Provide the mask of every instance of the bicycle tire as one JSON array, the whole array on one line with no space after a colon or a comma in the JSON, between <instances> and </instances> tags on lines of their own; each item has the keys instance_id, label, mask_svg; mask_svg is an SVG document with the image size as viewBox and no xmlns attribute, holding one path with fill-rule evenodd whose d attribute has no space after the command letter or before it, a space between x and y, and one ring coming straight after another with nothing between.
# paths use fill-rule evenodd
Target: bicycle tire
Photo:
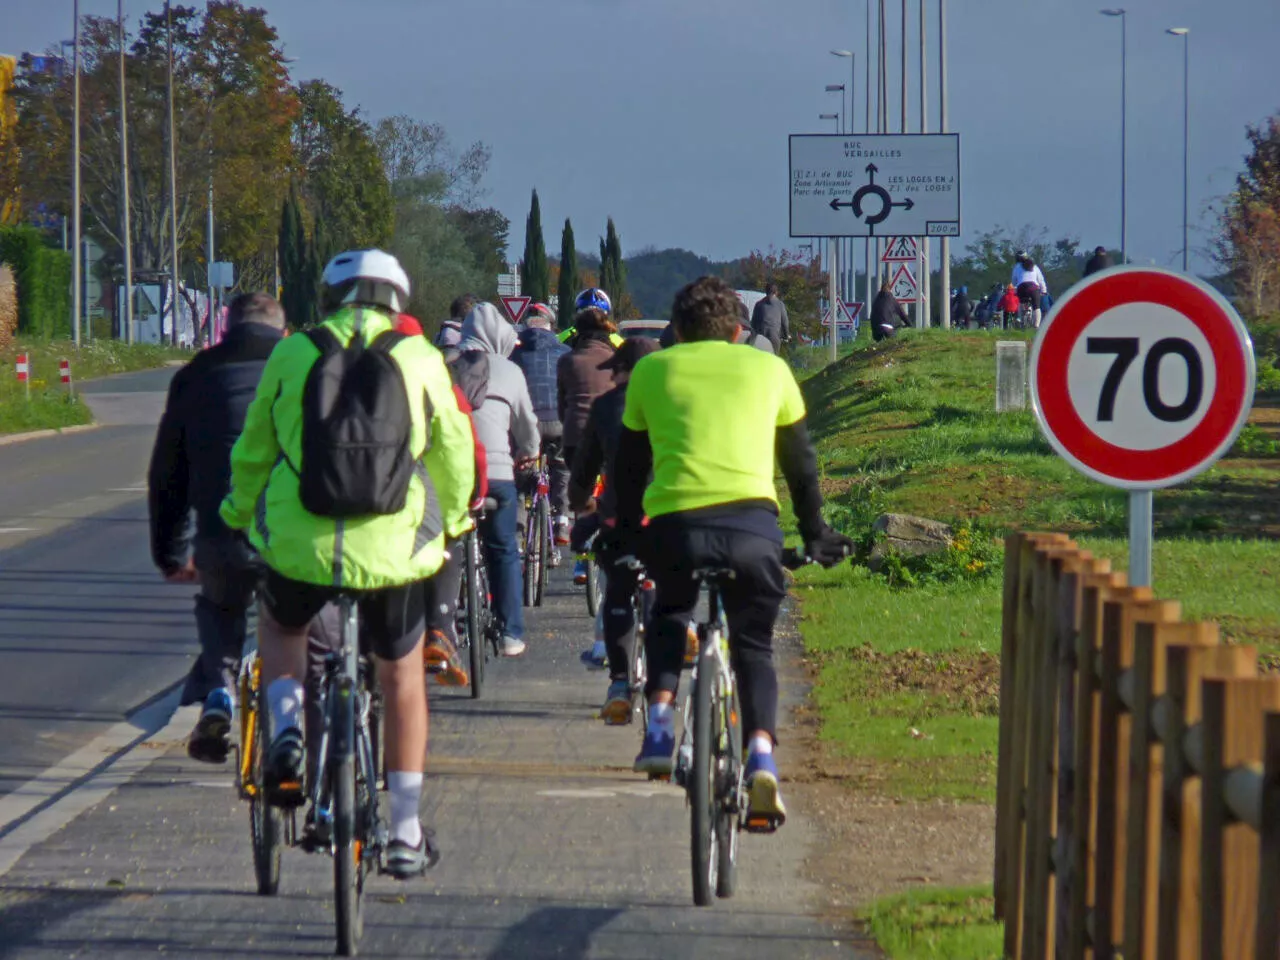
<instances>
[{"instance_id":1,"label":"bicycle tire","mask_svg":"<svg viewBox=\"0 0 1280 960\"><path fill-rule=\"evenodd\" d=\"M333 811L335 918L338 956L355 956L361 934L362 918L359 871L360 867L356 845L356 767L352 741L354 736L354 691L347 689L338 693L334 719L340 728L346 731L346 736L339 735L334 755L330 757L332 783Z\"/></svg>"},{"instance_id":2,"label":"bicycle tire","mask_svg":"<svg viewBox=\"0 0 1280 960\"><path fill-rule=\"evenodd\" d=\"M539 532L534 513L530 513L526 520L526 527L523 548L522 578L523 584L523 605L528 608L534 605L536 597L536 587L539 574L537 566L538 562L537 537Z\"/></svg>"},{"instance_id":3,"label":"bicycle tire","mask_svg":"<svg viewBox=\"0 0 1280 960\"><path fill-rule=\"evenodd\" d=\"M542 496L538 501L536 513L537 547L538 561L533 605L539 607L543 604L549 572L552 532L549 500Z\"/></svg>"},{"instance_id":4,"label":"bicycle tire","mask_svg":"<svg viewBox=\"0 0 1280 960\"><path fill-rule=\"evenodd\" d=\"M470 681L471 699L479 699L483 689L486 657L484 627L481 611L477 536L475 530L467 534L465 566L466 600L466 632L469 649Z\"/></svg>"},{"instance_id":5,"label":"bicycle tire","mask_svg":"<svg viewBox=\"0 0 1280 960\"><path fill-rule=\"evenodd\" d=\"M719 864L716 854L716 790L714 760L713 694L714 678L717 667L714 655L704 652L699 658L698 671L693 683L693 760L688 789L691 812L691 862L694 902L696 906L708 906L713 902ZM701 649L708 650L710 646L704 642Z\"/></svg>"},{"instance_id":6,"label":"bicycle tire","mask_svg":"<svg viewBox=\"0 0 1280 960\"><path fill-rule=\"evenodd\" d=\"M281 839L283 831L283 817L280 810L268 803L263 787L263 772L268 746L268 738L263 735L262 722L267 713L265 688L259 683L251 705L246 698L246 709L253 714L244 728L250 731L250 743L242 745L242 749L250 751L252 776L252 782L256 789L250 799L250 821L255 875L258 895L273 896L278 892L281 868Z\"/></svg>"},{"instance_id":7,"label":"bicycle tire","mask_svg":"<svg viewBox=\"0 0 1280 960\"><path fill-rule=\"evenodd\" d=\"M599 580L599 567L593 554L589 553L585 559L587 576L586 588L588 612L591 617L597 616L601 601L601 590Z\"/></svg>"},{"instance_id":8,"label":"bicycle tire","mask_svg":"<svg viewBox=\"0 0 1280 960\"><path fill-rule=\"evenodd\" d=\"M725 698L721 689L718 702L721 706L717 713L725 735L716 739L723 748L720 759L723 766L720 796L741 799L740 781L742 776L741 762L742 750L741 712L736 689ZM731 898L736 890L738 845L740 838L737 803L721 803L717 827L718 863L716 896L721 899Z\"/></svg>"}]
</instances>

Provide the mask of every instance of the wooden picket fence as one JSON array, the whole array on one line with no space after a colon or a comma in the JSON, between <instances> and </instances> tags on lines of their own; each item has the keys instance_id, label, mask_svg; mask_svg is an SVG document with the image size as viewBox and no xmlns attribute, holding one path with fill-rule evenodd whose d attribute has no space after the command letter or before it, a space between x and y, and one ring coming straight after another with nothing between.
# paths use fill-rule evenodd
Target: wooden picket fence
<instances>
[{"instance_id":1,"label":"wooden picket fence","mask_svg":"<svg viewBox=\"0 0 1280 960\"><path fill-rule=\"evenodd\" d=\"M1004 956L1021 960L1048 958L1198 958L1202 960L1280 960L1280 677L1259 676L1254 648L1221 644L1216 624L1182 621L1179 602L1157 599L1149 588L1128 586L1126 577L1061 534L1013 534L1006 539L995 860L995 910L1005 925Z\"/></svg>"}]
</instances>

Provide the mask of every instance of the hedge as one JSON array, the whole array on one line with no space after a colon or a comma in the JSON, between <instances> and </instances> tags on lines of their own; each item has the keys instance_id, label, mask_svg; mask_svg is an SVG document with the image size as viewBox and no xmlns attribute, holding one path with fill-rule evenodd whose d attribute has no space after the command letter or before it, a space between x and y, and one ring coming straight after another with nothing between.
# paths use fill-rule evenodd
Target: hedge
<instances>
[{"instance_id":1,"label":"hedge","mask_svg":"<svg viewBox=\"0 0 1280 960\"><path fill-rule=\"evenodd\" d=\"M0 262L9 264L16 276L18 295L18 328L21 333L46 338L70 335L71 291L71 254L48 247L40 231L31 226L0 227Z\"/></svg>"}]
</instances>

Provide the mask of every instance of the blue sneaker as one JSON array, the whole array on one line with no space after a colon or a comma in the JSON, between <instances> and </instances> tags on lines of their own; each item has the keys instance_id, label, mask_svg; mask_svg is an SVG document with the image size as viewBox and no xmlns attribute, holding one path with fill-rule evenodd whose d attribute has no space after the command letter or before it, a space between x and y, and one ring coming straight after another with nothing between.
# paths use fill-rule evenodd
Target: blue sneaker
<instances>
[{"instance_id":1,"label":"blue sneaker","mask_svg":"<svg viewBox=\"0 0 1280 960\"><path fill-rule=\"evenodd\" d=\"M603 640L598 640L593 643L592 649L580 653L580 660L588 669L603 670L607 668L608 662L607 649Z\"/></svg>"},{"instance_id":2,"label":"blue sneaker","mask_svg":"<svg viewBox=\"0 0 1280 960\"><path fill-rule=\"evenodd\" d=\"M612 681L608 688L605 702L601 711L601 717L607 725L625 725L631 723L633 712L633 692L626 679L622 678Z\"/></svg>"},{"instance_id":3,"label":"blue sneaker","mask_svg":"<svg viewBox=\"0 0 1280 960\"><path fill-rule=\"evenodd\" d=\"M188 756L201 762L219 764L225 763L231 748L230 733L234 716L234 702L226 688L217 688L205 697L202 713L188 741Z\"/></svg>"},{"instance_id":4,"label":"blue sneaker","mask_svg":"<svg viewBox=\"0 0 1280 960\"><path fill-rule=\"evenodd\" d=\"M573 573L573 578L575 585L586 585L588 577L587 564L586 559L579 559L575 561Z\"/></svg>"},{"instance_id":5,"label":"blue sneaker","mask_svg":"<svg viewBox=\"0 0 1280 960\"><path fill-rule=\"evenodd\" d=\"M646 773L652 776L670 776L674 767L673 757L676 746L674 732L660 729L655 725L651 725L643 738L641 750L634 763L633 770L638 773Z\"/></svg>"},{"instance_id":6,"label":"blue sneaker","mask_svg":"<svg viewBox=\"0 0 1280 960\"><path fill-rule=\"evenodd\" d=\"M779 790L779 779L776 764L772 755L752 751L748 757L745 773L745 784L748 797L748 807L745 827L749 832L772 833L785 822L786 812Z\"/></svg>"}]
</instances>

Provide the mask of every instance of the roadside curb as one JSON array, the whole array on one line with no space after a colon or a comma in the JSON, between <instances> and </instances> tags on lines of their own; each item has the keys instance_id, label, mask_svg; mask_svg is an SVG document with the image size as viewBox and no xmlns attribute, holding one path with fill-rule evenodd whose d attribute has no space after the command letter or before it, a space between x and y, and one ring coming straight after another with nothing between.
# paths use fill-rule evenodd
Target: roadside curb
<instances>
[{"instance_id":1,"label":"roadside curb","mask_svg":"<svg viewBox=\"0 0 1280 960\"><path fill-rule=\"evenodd\" d=\"M16 434L0 435L0 446L4 446L32 440L70 434L86 432L98 429L102 425L95 423L75 425L53 429L45 429Z\"/></svg>"}]
</instances>

